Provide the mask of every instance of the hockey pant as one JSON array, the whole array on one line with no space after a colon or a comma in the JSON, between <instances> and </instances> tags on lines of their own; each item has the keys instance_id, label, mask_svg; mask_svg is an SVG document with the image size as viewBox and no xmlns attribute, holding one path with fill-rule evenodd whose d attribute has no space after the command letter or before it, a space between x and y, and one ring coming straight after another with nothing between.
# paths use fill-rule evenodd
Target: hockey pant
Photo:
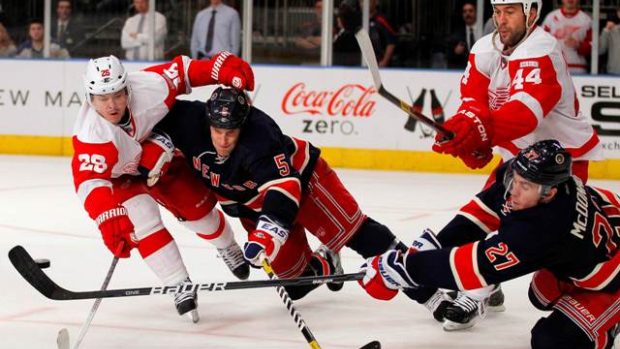
<instances>
[{"instance_id":1,"label":"hockey pant","mask_svg":"<svg viewBox=\"0 0 620 349\"><path fill-rule=\"evenodd\" d=\"M345 245L360 228L367 218L362 212L358 204L341 182L337 175L323 159L319 157L311 178L302 198L296 220L289 231L288 239L281 247L271 265L277 276L281 278L291 278L301 276L313 256L305 234L306 229L331 250L337 252ZM257 223L249 219L240 219L244 227L249 232L253 231Z\"/></svg>"},{"instance_id":2,"label":"hockey pant","mask_svg":"<svg viewBox=\"0 0 620 349\"><path fill-rule=\"evenodd\" d=\"M620 290L612 293L586 290L575 286L571 283L558 280L550 271L543 269L534 274L530 285L529 296L532 303L541 310L552 310L550 315L539 320L532 330L531 344L533 349L548 348L569 348L606 349L611 347L614 339L610 332L620 321Z\"/></svg>"},{"instance_id":3,"label":"hockey pant","mask_svg":"<svg viewBox=\"0 0 620 349\"><path fill-rule=\"evenodd\" d=\"M126 207L129 217L135 228L135 235L138 240L138 249L142 257L153 272L157 275L164 285L174 285L186 279L188 274L176 244L168 230L164 227L159 209L158 203L167 209L187 228L198 233L199 236L209 241L219 248L228 246L234 240L234 236L222 213L214 208L217 201L212 192L195 176L183 157L175 155L168 171L154 187L147 187L145 179L135 176L123 176L113 180L113 194Z\"/></svg>"}]
</instances>

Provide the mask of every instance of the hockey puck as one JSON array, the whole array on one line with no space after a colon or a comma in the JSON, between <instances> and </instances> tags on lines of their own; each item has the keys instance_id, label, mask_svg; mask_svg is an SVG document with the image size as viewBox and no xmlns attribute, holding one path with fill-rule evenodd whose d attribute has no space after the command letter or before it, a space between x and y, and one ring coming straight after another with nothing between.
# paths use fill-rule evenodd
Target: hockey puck
<instances>
[{"instance_id":1,"label":"hockey puck","mask_svg":"<svg viewBox=\"0 0 620 349\"><path fill-rule=\"evenodd\" d=\"M49 259L35 259L35 262L39 268L44 269L49 268L51 264Z\"/></svg>"}]
</instances>

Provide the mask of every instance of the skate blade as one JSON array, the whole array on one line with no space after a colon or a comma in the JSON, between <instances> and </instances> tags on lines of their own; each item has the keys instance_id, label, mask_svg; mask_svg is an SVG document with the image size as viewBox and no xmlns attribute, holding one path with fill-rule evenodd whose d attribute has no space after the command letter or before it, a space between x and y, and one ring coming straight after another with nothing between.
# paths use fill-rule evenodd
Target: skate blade
<instances>
[{"instance_id":1,"label":"skate blade","mask_svg":"<svg viewBox=\"0 0 620 349\"><path fill-rule=\"evenodd\" d=\"M191 319L191 321L194 323L198 323L200 319L200 318L199 314L197 310L193 310L185 314Z\"/></svg>"},{"instance_id":2,"label":"skate blade","mask_svg":"<svg viewBox=\"0 0 620 349\"><path fill-rule=\"evenodd\" d=\"M57 345L58 349L70 349L70 343L68 329L64 328L59 331L57 338Z\"/></svg>"},{"instance_id":3,"label":"skate blade","mask_svg":"<svg viewBox=\"0 0 620 349\"><path fill-rule=\"evenodd\" d=\"M443 324L443 330L448 332L464 330L473 327L476 323L478 321L473 320L467 323L460 323L451 321L446 319Z\"/></svg>"},{"instance_id":4,"label":"skate blade","mask_svg":"<svg viewBox=\"0 0 620 349\"><path fill-rule=\"evenodd\" d=\"M487 310L493 312L503 312L507 309L506 308L502 303L501 305L495 306L487 305Z\"/></svg>"}]
</instances>

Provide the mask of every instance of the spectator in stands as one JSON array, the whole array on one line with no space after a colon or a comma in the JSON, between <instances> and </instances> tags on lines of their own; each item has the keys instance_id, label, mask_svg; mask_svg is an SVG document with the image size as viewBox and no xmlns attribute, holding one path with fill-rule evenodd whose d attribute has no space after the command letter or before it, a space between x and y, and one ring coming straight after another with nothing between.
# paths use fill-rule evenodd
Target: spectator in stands
<instances>
[{"instance_id":1,"label":"spectator in stands","mask_svg":"<svg viewBox=\"0 0 620 349\"><path fill-rule=\"evenodd\" d=\"M454 33L448 38L447 51L448 68L457 69L464 69L466 66L469 53L475 42L482 36L482 32L475 25L477 20L476 13L476 5L472 3L465 3L462 7L462 15L463 25L457 28Z\"/></svg>"},{"instance_id":2,"label":"spectator in stands","mask_svg":"<svg viewBox=\"0 0 620 349\"><path fill-rule=\"evenodd\" d=\"M240 55L240 37L241 39L240 27L241 27L239 14L235 9L222 3L222 0L210 0L210 6L198 13L195 19L192 32L190 48L192 58L202 59L211 57L220 51L228 51L236 55Z\"/></svg>"},{"instance_id":3,"label":"spectator in stands","mask_svg":"<svg viewBox=\"0 0 620 349\"><path fill-rule=\"evenodd\" d=\"M591 48L592 24L591 17L580 9L579 0L562 0L562 7L549 13L545 18L543 22L543 28L554 36L559 41L562 46L562 51L570 72L573 73L586 73L588 70L588 63L586 58L590 55Z\"/></svg>"},{"instance_id":4,"label":"spectator in stands","mask_svg":"<svg viewBox=\"0 0 620 349\"><path fill-rule=\"evenodd\" d=\"M121 45L125 52L125 58L128 60L149 60L149 43L153 34L151 31L153 21L153 17L149 15L149 0L133 0L133 5L136 12L134 16L128 18L123 27L121 37ZM155 22L154 45L154 60L163 60L164 56L164 44L167 33L167 27L166 18L160 13L156 11L154 13Z\"/></svg>"},{"instance_id":5,"label":"spectator in stands","mask_svg":"<svg viewBox=\"0 0 620 349\"><path fill-rule=\"evenodd\" d=\"M362 15L360 6L358 0L343 0L338 7L338 14L336 19L337 31L333 41L333 65L348 66L357 66L361 65L361 52L354 35L361 26Z\"/></svg>"},{"instance_id":6,"label":"spectator in stands","mask_svg":"<svg viewBox=\"0 0 620 349\"><path fill-rule=\"evenodd\" d=\"M370 0L369 11L370 18L369 23L369 35L374 48L378 63L380 67L385 67L389 66L396 47L397 39L396 32L392 27L385 16L378 11L378 0Z\"/></svg>"},{"instance_id":7,"label":"spectator in stands","mask_svg":"<svg viewBox=\"0 0 620 349\"><path fill-rule=\"evenodd\" d=\"M309 21L304 22L301 27L301 36L296 39L296 47L310 51L319 51L321 44L322 13L323 4L322 0L315 1L314 9L315 15L313 19Z\"/></svg>"},{"instance_id":8,"label":"spectator in stands","mask_svg":"<svg viewBox=\"0 0 620 349\"><path fill-rule=\"evenodd\" d=\"M22 43L19 48L17 57L24 58L43 58L44 46L44 30L43 21L38 19L32 19L28 25L28 37L30 38ZM67 50L54 42L50 42L50 58L70 58L69 54Z\"/></svg>"},{"instance_id":9,"label":"spectator in stands","mask_svg":"<svg viewBox=\"0 0 620 349\"><path fill-rule=\"evenodd\" d=\"M61 46L65 48L75 57L75 53L73 50L74 46L84 38L84 30L79 22L72 17L72 5L70 0L58 0L56 12L57 16L56 20L52 21L51 32L52 39Z\"/></svg>"},{"instance_id":10,"label":"spectator in stands","mask_svg":"<svg viewBox=\"0 0 620 349\"><path fill-rule=\"evenodd\" d=\"M2 23L0 23L0 57L11 57L15 55L17 51L16 47L8 32Z\"/></svg>"},{"instance_id":11,"label":"spectator in stands","mask_svg":"<svg viewBox=\"0 0 620 349\"><path fill-rule=\"evenodd\" d=\"M599 54L608 53L607 62L607 73L609 74L620 75L620 6L618 6L614 14L611 15L601 33L600 38Z\"/></svg>"}]
</instances>

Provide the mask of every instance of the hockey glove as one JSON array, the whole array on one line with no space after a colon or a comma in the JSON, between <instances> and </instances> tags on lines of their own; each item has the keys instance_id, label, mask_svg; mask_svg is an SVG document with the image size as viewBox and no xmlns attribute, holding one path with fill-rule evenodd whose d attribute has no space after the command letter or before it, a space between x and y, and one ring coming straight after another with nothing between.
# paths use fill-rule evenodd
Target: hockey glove
<instances>
[{"instance_id":1,"label":"hockey glove","mask_svg":"<svg viewBox=\"0 0 620 349\"><path fill-rule=\"evenodd\" d=\"M357 282L365 289L365 291L374 298L381 300L389 300L396 296L399 289L406 288L416 288L419 286L408 274L404 263L405 257L399 250L389 250L383 254L370 258L361 267L361 271L365 272L365 276Z\"/></svg>"},{"instance_id":2,"label":"hockey glove","mask_svg":"<svg viewBox=\"0 0 620 349\"><path fill-rule=\"evenodd\" d=\"M142 154L138 169L141 174L142 175L147 178L147 186L151 187L155 185L161 176L163 176L167 171L174 154L175 147L170 139L167 135L154 132L152 132L148 138L142 142Z\"/></svg>"},{"instance_id":3,"label":"hockey glove","mask_svg":"<svg viewBox=\"0 0 620 349\"><path fill-rule=\"evenodd\" d=\"M289 231L281 226L277 223L262 215L259 219L256 229L249 234L248 241L244 246L244 257L253 267L261 268L263 258L267 258L269 262L273 262L281 246L287 239Z\"/></svg>"},{"instance_id":4,"label":"hockey glove","mask_svg":"<svg viewBox=\"0 0 620 349\"><path fill-rule=\"evenodd\" d=\"M435 142L432 148L435 152L448 154L456 156L462 153L470 154L479 149L491 148L492 131L490 125L490 115L488 108L473 100L472 101L464 102L456 114L443 124L445 129L454 133L454 138L447 140L444 139L442 134L438 133L435 138Z\"/></svg>"},{"instance_id":5,"label":"hockey glove","mask_svg":"<svg viewBox=\"0 0 620 349\"><path fill-rule=\"evenodd\" d=\"M233 87L240 90L246 89L252 91L254 88L254 77L253 72L249 64L240 58L227 51L220 51L211 58L210 63L210 72L211 78L221 84Z\"/></svg>"},{"instance_id":6,"label":"hockey glove","mask_svg":"<svg viewBox=\"0 0 620 349\"><path fill-rule=\"evenodd\" d=\"M426 228L420 236L414 240L412 244L407 253L412 253L424 251L431 250L441 249L441 245L436 236L434 232L430 229Z\"/></svg>"},{"instance_id":7,"label":"hockey glove","mask_svg":"<svg viewBox=\"0 0 620 349\"><path fill-rule=\"evenodd\" d=\"M459 153L458 156L468 168L473 169L479 169L484 167L493 159L492 148L488 147L486 148L480 149L472 153Z\"/></svg>"},{"instance_id":8,"label":"hockey glove","mask_svg":"<svg viewBox=\"0 0 620 349\"><path fill-rule=\"evenodd\" d=\"M133 237L134 227L127 214L126 208L120 205L100 214L95 220L99 227L106 247L117 257L122 258L126 258L130 256L130 252L132 248L137 246L137 242ZM119 252L118 247L122 240L124 243L123 247Z\"/></svg>"}]
</instances>

